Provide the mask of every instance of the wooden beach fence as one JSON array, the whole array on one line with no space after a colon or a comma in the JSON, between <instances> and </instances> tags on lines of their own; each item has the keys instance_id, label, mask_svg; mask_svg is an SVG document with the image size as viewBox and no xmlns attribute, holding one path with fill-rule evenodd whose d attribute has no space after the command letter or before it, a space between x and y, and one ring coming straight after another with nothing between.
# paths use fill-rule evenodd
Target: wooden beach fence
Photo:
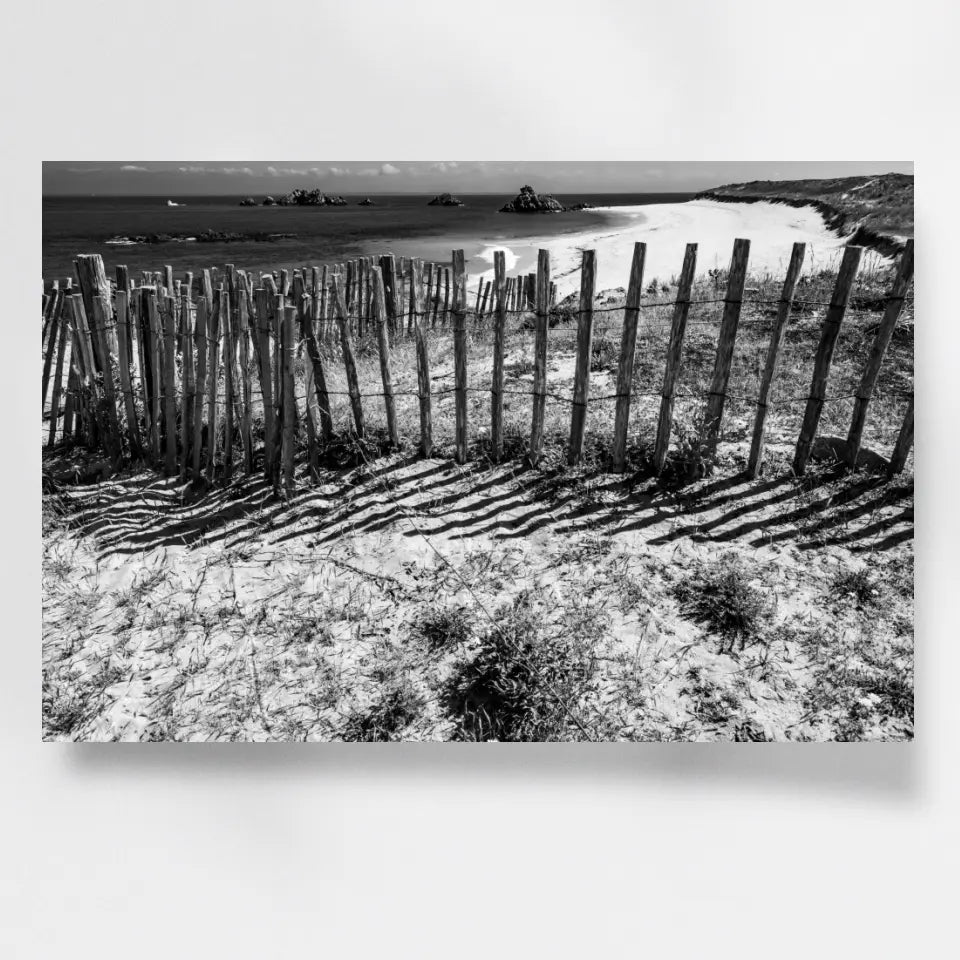
<instances>
[{"instance_id":1,"label":"wooden beach fence","mask_svg":"<svg viewBox=\"0 0 960 960\"><path fill-rule=\"evenodd\" d=\"M98 255L76 257L77 285L55 282L42 299L42 399L50 421L45 445L54 447L58 437L104 450L116 464L124 457L150 461L169 476L230 480L238 447L245 476L253 472L257 455L262 454L265 473L286 496L293 492L298 431L306 430L309 476L317 478L318 455L335 437L329 380L334 323L356 437L367 434L355 343L377 350L389 447L403 444L397 415L393 352L400 337L411 335L415 342L420 453L429 458L434 451L430 337L453 340L454 457L459 464L469 459L467 289L464 251L454 250L447 265L382 256L255 277L229 263L222 272L211 267L175 280L171 268L143 274L139 286L121 265L112 287ZM490 456L495 463L504 457L504 367L508 318L533 308L534 365L528 458L536 466L543 454L550 316L557 303L548 250L539 251L536 273L507 278L503 251L494 253L494 279L479 283L474 308L477 321L491 316ZM823 322L793 461L794 473L804 473L825 403L832 358L862 257L861 247L846 247ZM736 240L730 262L709 389L704 398L700 440L709 456L719 442L747 276L749 241ZM914 276L914 243L904 248L857 387L846 450L847 463L855 466L882 365ZM615 472L626 469L637 344L647 248L639 242L634 249L625 303L614 396L616 403L609 463ZM667 463L677 388L696 273L697 245L688 243L672 308L652 458L653 473L660 473ZM581 461L588 429L597 271L596 251L583 251L567 458L571 465ZM766 426L774 395L779 359L805 255L803 243L793 245L759 381L746 474L756 478L763 468ZM904 468L913 440L913 401L911 397L887 469L892 476ZM300 414L295 375L297 353L303 355L306 392ZM254 436L255 391L262 407L261 443Z\"/></svg>"}]
</instances>

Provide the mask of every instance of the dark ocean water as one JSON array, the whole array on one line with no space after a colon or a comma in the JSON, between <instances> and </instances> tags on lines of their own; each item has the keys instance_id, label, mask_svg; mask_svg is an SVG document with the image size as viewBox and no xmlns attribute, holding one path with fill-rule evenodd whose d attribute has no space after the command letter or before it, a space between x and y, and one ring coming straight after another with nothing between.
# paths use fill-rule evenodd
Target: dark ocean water
<instances>
[{"instance_id":1,"label":"dark ocean water","mask_svg":"<svg viewBox=\"0 0 960 960\"><path fill-rule=\"evenodd\" d=\"M137 278L141 270L172 266L176 274L231 262L241 269L279 269L338 262L353 257L393 253L397 256L417 256L433 262L449 262L451 249L464 248L468 269L487 270L490 264L475 259L485 244L588 230L599 224L616 226L616 212L581 211L546 215L500 214L497 209L510 197L462 194L465 208L428 207L429 196L401 195L372 197L375 207L357 207L360 196L345 196L347 207L239 207L240 197L43 197L43 275L46 280L73 276L73 258L79 253L100 253L112 278L116 264L126 264ZM268 242L199 243L177 242L117 247L105 243L110 237L160 233L194 235L205 230L296 234L291 238ZM586 202L599 206L629 206L686 201L692 194L585 194L557 196L564 205ZM530 263L521 262L514 271L531 269ZM169 208L167 199L185 205Z\"/></svg>"}]
</instances>

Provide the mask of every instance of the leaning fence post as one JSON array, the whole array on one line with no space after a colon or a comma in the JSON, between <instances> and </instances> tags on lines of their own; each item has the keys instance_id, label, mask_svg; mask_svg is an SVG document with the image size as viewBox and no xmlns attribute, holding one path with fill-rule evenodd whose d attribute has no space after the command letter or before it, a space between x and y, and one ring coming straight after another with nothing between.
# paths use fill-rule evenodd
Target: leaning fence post
<instances>
[{"instance_id":1,"label":"leaning fence post","mask_svg":"<svg viewBox=\"0 0 960 960\"><path fill-rule=\"evenodd\" d=\"M195 400L195 379L193 323L189 286L185 284L181 288L181 328L180 332L182 364L181 393L182 397L181 410L181 453L180 476L186 480L191 464L190 451L194 436L193 419Z\"/></svg>"},{"instance_id":2,"label":"leaning fence post","mask_svg":"<svg viewBox=\"0 0 960 960\"><path fill-rule=\"evenodd\" d=\"M793 471L798 476L804 473L821 415L833 352L862 256L863 248L858 246L846 246L833 293L826 315L816 356L810 391L793 463Z\"/></svg>"},{"instance_id":3,"label":"leaning fence post","mask_svg":"<svg viewBox=\"0 0 960 960\"><path fill-rule=\"evenodd\" d=\"M247 476L253 473L252 426L252 396L250 371L251 353L251 344L248 278L244 275L240 280L238 307L238 322L240 341L240 367L242 386L242 406L240 427L243 449L244 471Z\"/></svg>"},{"instance_id":4,"label":"leaning fence post","mask_svg":"<svg viewBox=\"0 0 960 960\"><path fill-rule=\"evenodd\" d=\"M272 385L272 370L270 354L270 293L265 287L257 287L254 292L254 300L256 309L255 328L259 346L258 355L259 364L258 368L264 419L264 465L265 475L270 479L274 457L275 412Z\"/></svg>"},{"instance_id":5,"label":"leaning fence post","mask_svg":"<svg viewBox=\"0 0 960 960\"><path fill-rule=\"evenodd\" d=\"M214 478L217 444L218 422L217 397L219 372L218 366L219 356L219 319L220 315L219 292L214 297L214 305L208 316L207 333L207 342L208 356L207 367L208 389L207 405L208 413L207 417L208 455L206 467L206 475L209 482Z\"/></svg>"},{"instance_id":6,"label":"leaning fence post","mask_svg":"<svg viewBox=\"0 0 960 960\"><path fill-rule=\"evenodd\" d=\"M646 243L639 242L635 244L625 305L622 337L617 379L615 421L612 455L612 466L614 471L621 471L625 468L626 449L631 401L632 383L635 358L637 329L640 309L646 249Z\"/></svg>"},{"instance_id":7,"label":"leaning fence post","mask_svg":"<svg viewBox=\"0 0 960 960\"><path fill-rule=\"evenodd\" d=\"M399 444L399 436L397 424L393 389L388 329L388 320L387 299L381 267L372 267L373 302L376 315L376 327L388 430L392 446L396 448Z\"/></svg>"},{"instance_id":8,"label":"leaning fence post","mask_svg":"<svg viewBox=\"0 0 960 960\"><path fill-rule=\"evenodd\" d=\"M764 448L766 419L768 411L769 394L776 374L777 361L793 302L796 284L800 274L805 253L805 243L794 243L772 333L757 399L757 410L747 470L749 476L754 479L759 475L762 464Z\"/></svg>"},{"instance_id":9,"label":"leaning fence post","mask_svg":"<svg viewBox=\"0 0 960 960\"><path fill-rule=\"evenodd\" d=\"M466 462L468 454L467 393L466 294L466 286L467 282L464 259L464 250L452 250L453 284L453 318L455 402L455 458L457 463L462 464Z\"/></svg>"},{"instance_id":10,"label":"leaning fence post","mask_svg":"<svg viewBox=\"0 0 960 960\"><path fill-rule=\"evenodd\" d=\"M750 246L750 241L746 239L735 239L719 333L715 366L706 405L704 425L706 451L709 456L714 453L717 445L730 374L743 297Z\"/></svg>"},{"instance_id":11,"label":"leaning fence post","mask_svg":"<svg viewBox=\"0 0 960 960\"><path fill-rule=\"evenodd\" d=\"M589 396L590 369L593 327L593 307L595 295L596 271L596 250L584 250L582 255L581 284L577 336L577 350L568 460L570 465L578 464L582 456ZM550 294L549 286L546 291L548 311Z\"/></svg>"},{"instance_id":12,"label":"leaning fence post","mask_svg":"<svg viewBox=\"0 0 960 960\"><path fill-rule=\"evenodd\" d=\"M168 477L177 474L177 438L175 373L176 369L176 339L174 306L172 298L168 297L163 315L164 381L165 462L164 470Z\"/></svg>"},{"instance_id":13,"label":"leaning fence post","mask_svg":"<svg viewBox=\"0 0 960 960\"><path fill-rule=\"evenodd\" d=\"M431 457L433 452L432 435L432 406L429 356L425 331L420 316L422 292L422 263L418 260L411 260L410 311L411 318L417 317L414 329L416 340L418 380L418 392L421 436L420 451L425 458Z\"/></svg>"},{"instance_id":14,"label":"leaning fence post","mask_svg":"<svg viewBox=\"0 0 960 960\"><path fill-rule=\"evenodd\" d=\"M663 469L669 446L676 386L681 367L682 351L690 305L690 298L696 267L698 244L687 244L672 318L671 329L663 381L653 464L655 473L659 475Z\"/></svg>"},{"instance_id":15,"label":"leaning fence post","mask_svg":"<svg viewBox=\"0 0 960 960\"><path fill-rule=\"evenodd\" d=\"M905 297L914 273L914 239L909 239L901 256L896 275L887 300L887 304L857 391L847 445L847 460L850 466L855 466L861 445L867 411L879 374L885 353L889 345L894 329L903 307Z\"/></svg>"},{"instance_id":16,"label":"leaning fence post","mask_svg":"<svg viewBox=\"0 0 960 960\"><path fill-rule=\"evenodd\" d=\"M312 370L312 378L316 404L318 410L320 423L321 439L324 444L329 444L332 437L333 430L328 391L323 363L319 349L316 330L313 319L305 314L302 320L302 329L301 334L305 342L307 354Z\"/></svg>"},{"instance_id":17,"label":"leaning fence post","mask_svg":"<svg viewBox=\"0 0 960 960\"><path fill-rule=\"evenodd\" d=\"M48 446L53 447L55 440L60 408L60 402L62 391L62 381L68 329L68 325L65 316L61 316L59 334L59 344L53 382L53 389L51 397L50 426ZM60 310L62 311L63 294L61 290L58 294L61 302ZM53 339L53 332L50 337Z\"/></svg>"},{"instance_id":18,"label":"leaning fence post","mask_svg":"<svg viewBox=\"0 0 960 960\"><path fill-rule=\"evenodd\" d=\"M293 307L284 307L281 331L282 339L281 347L282 355L283 387L283 418L281 452L281 466L284 491L288 496L293 490L296 416L296 402L294 392L294 358L296 347L294 336L294 326L297 310Z\"/></svg>"},{"instance_id":19,"label":"leaning fence post","mask_svg":"<svg viewBox=\"0 0 960 960\"><path fill-rule=\"evenodd\" d=\"M46 400L49 387L50 372L58 341L59 327L62 323L61 316L65 292L58 288L53 295L48 317L50 329L44 359L42 378L42 412L46 405Z\"/></svg>"},{"instance_id":20,"label":"leaning fence post","mask_svg":"<svg viewBox=\"0 0 960 960\"><path fill-rule=\"evenodd\" d=\"M891 477L901 472L905 465L907 457L913 444L914 434L914 398L911 396L901 429L888 465L888 476Z\"/></svg>"},{"instance_id":21,"label":"leaning fence post","mask_svg":"<svg viewBox=\"0 0 960 960\"><path fill-rule=\"evenodd\" d=\"M505 277L505 252L497 249L494 253L494 299L495 307L493 363L491 394L491 449L493 462L499 462L503 457L503 401L506 306Z\"/></svg>"},{"instance_id":22,"label":"leaning fence post","mask_svg":"<svg viewBox=\"0 0 960 960\"><path fill-rule=\"evenodd\" d=\"M97 296L93 300L93 307L101 353L102 365L102 401L105 415L104 419L106 427L108 448L114 461L122 457L123 450L113 374L111 339L109 328L109 322L112 312L109 301Z\"/></svg>"},{"instance_id":23,"label":"leaning fence post","mask_svg":"<svg viewBox=\"0 0 960 960\"><path fill-rule=\"evenodd\" d=\"M346 373L350 399L353 412L357 436L362 439L365 434L362 406L357 369L350 334L348 316L342 290L338 278L334 276L333 287L341 345Z\"/></svg>"},{"instance_id":24,"label":"leaning fence post","mask_svg":"<svg viewBox=\"0 0 960 960\"><path fill-rule=\"evenodd\" d=\"M192 472L195 479L199 478L202 447L203 407L206 386L207 346L207 320L208 310L206 298L201 294L198 298L196 308L196 319L194 341L196 360L193 420L192 457Z\"/></svg>"},{"instance_id":25,"label":"leaning fence post","mask_svg":"<svg viewBox=\"0 0 960 960\"><path fill-rule=\"evenodd\" d=\"M131 355L129 341L129 295L127 290L118 288L116 295L116 327L118 342L118 361L121 389L123 396L131 453L135 459L143 456L133 391L131 384L129 359Z\"/></svg>"},{"instance_id":26,"label":"leaning fence post","mask_svg":"<svg viewBox=\"0 0 960 960\"><path fill-rule=\"evenodd\" d=\"M548 294L550 279L550 256L548 250L540 249L538 255L538 268L536 276L536 318L535 322L536 338L535 342L532 416L529 459L532 466L536 466L541 456L546 398L546 379L548 320Z\"/></svg>"}]
</instances>

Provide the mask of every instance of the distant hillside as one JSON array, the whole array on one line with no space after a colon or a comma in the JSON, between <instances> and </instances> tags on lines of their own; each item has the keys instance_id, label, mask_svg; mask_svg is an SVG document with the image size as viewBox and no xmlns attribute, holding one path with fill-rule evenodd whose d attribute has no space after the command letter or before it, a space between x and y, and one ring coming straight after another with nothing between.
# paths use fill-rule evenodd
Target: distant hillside
<instances>
[{"instance_id":1,"label":"distant hillside","mask_svg":"<svg viewBox=\"0 0 960 960\"><path fill-rule=\"evenodd\" d=\"M759 181L721 186L698 194L696 198L733 202L750 202L765 201L789 204L793 206L812 206L819 210L830 227L843 235L852 234L851 241L874 247L888 254L896 253L901 245L897 238L914 236L914 175L892 173L877 176L856 176L832 179L816 179L793 181Z\"/></svg>"}]
</instances>

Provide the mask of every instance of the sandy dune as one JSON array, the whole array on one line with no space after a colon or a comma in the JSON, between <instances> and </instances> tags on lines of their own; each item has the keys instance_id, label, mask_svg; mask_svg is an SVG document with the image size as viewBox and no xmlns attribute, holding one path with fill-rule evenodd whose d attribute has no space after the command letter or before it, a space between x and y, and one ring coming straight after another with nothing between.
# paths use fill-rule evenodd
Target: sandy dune
<instances>
[{"instance_id":1,"label":"sandy dune","mask_svg":"<svg viewBox=\"0 0 960 960\"><path fill-rule=\"evenodd\" d=\"M713 201L692 201L684 203L602 208L598 212L613 218L626 218L626 223L600 222L580 233L536 238L508 245L485 242L475 255L477 262L490 263L490 269L481 275L484 281L492 278L493 251L506 249L508 272L536 270L537 249L549 249L551 256L551 272L561 297L579 289L579 269L582 249L596 249L598 262L597 290L627 286L634 244L639 240L647 243L645 285L655 278L665 282L679 275L687 242L698 242L698 274L709 269L728 266L734 240L743 236L751 240L750 273L783 275L794 242L801 241L807 244L805 271L817 271L834 265L846 240L827 228L818 212L810 208L797 208L769 203L736 204Z\"/></svg>"}]
</instances>

